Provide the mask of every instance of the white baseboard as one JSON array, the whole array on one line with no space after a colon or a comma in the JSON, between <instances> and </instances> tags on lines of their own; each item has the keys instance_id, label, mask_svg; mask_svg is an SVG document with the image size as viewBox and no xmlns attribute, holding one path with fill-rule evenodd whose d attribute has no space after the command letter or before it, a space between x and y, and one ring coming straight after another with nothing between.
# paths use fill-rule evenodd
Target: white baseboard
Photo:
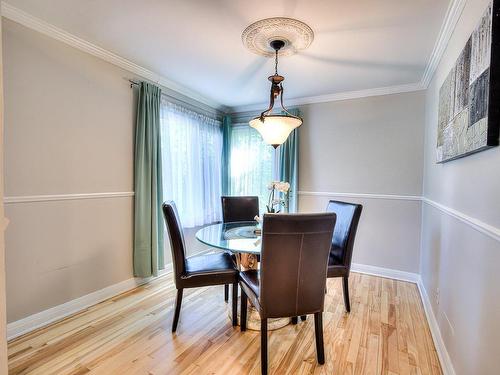
<instances>
[{"instance_id":1,"label":"white baseboard","mask_svg":"<svg viewBox=\"0 0 500 375\"><path fill-rule=\"evenodd\" d=\"M386 268L375 266L356 263L352 263L351 267L351 271L366 274L409 282L417 283L420 278L419 274L415 273Z\"/></svg>"},{"instance_id":2,"label":"white baseboard","mask_svg":"<svg viewBox=\"0 0 500 375\"><path fill-rule=\"evenodd\" d=\"M149 282L155 278L151 277L149 278L131 278L75 299L21 319L7 324L7 339L11 340L42 327L63 319L96 304ZM160 277L172 271L172 263L166 265L164 269L159 272ZM200 255L215 251L211 247L192 255Z\"/></svg>"},{"instance_id":3,"label":"white baseboard","mask_svg":"<svg viewBox=\"0 0 500 375\"><path fill-rule=\"evenodd\" d=\"M65 303L32 315L7 325L7 339L11 340L22 335L74 314L96 304L132 289L138 286L146 283L152 280L152 278L141 279L137 278L132 278L121 282ZM410 282L417 284L423 304L429 326L442 368L444 375L455 375L454 369L443 340L441 336L438 324L433 312L429 298L419 274L392 269L369 265L353 263L351 267L351 271L360 273ZM160 276L168 273L172 271L172 265L168 264L166 269L161 271ZM198 253L200 254L212 251L212 249L208 249Z\"/></svg>"},{"instance_id":4,"label":"white baseboard","mask_svg":"<svg viewBox=\"0 0 500 375\"><path fill-rule=\"evenodd\" d=\"M430 300L422 280L420 276L419 276L417 284L423 304L426 316L430 329L434 343L441 364L442 370L444 375L455 375L455 371L450 358L444 342L442 338L437 320L434 314Z\"/></svg>"},{"instance_id":5,"label":"white baseboard","mask_svg":"<svg viewBox=\"0 0 500 375\"><path fill-rule=\"evenodd\" d=\"M428 294L427 293L420 275L416 273L407 272L375 266L353 263L351 267L351 271L355 272L405 281L415 283L418 288L424 308L424 310L430 329L433 340L440 362L442 369L444 375L455 375L454 367L453 366L444 342L441 335L438 323L433 311Z\"/></svg>"},{"instance_id":6,"label":"white baseboard","mask_svg":"<svg viewBox=\"0 0 500 375\"><path fill-rule=\"evenodd\" d=\"M21 319L7 324L7 339L11 340L25 334L70 316L96 304L144 284L152 280L154 278L131 278L126 280L59 305ZM170 263L165 269L160 271L159 276L162 276L172 271L172 267Z\"/></svg>"}]
</instances>

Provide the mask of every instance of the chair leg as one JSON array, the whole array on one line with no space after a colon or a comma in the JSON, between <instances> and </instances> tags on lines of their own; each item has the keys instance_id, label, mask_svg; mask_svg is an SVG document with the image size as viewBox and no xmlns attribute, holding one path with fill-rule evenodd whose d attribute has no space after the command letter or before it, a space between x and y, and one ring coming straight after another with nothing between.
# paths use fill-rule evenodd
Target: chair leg
<instances>
[{"instance_id":1,"label":"chair leg","mask_svg":"<svg viewBox=\"0 0 500 375\"><path fill-rule=\"evenodd\" d=\"M267 318L263 319L261 319L261 371L262 375L267 375L268 371L268 358L267 360L268 351L267 344L268 346L267 329Z\"/></svg>"},{"instance_id":2,"label":"chair leg","mask_svg":"<svg viewBox=\"0 0 500 375\"><path fill-rule=\"evenodd\" d=\"M229 286L230 285L226 284L224 286L224 298L225 302L228 302L229 296Z\"/></svg>"},{"instance_id":3,"label":"chair leg","mask_svg":"<svg viewBox=\"0 0 500 375\"><path fill-rule=\"evenodd\" d=\"M299 317L295 316L291 318L291 322L294 326L295 325L298 323L298 318Z\"/></svg>"},{"instance_id":4,"label":"chair leg","mask_svg":"<svg viewBox=\"0 0 500 375\"><path fill-rule=\"evenodd\" d=\"M241 296L240 317L240 330L242 331L246 331L247 325L247 297L245 293L242 288L241 292Z\"/></svg>"},{"instance_id":5,"label":"chair leg","mask_svg":"<svg viewBox=\"0 0 500 375\"><path fill-rule=\"evenodd\" d=\"M316 347L318 363L320 364L324 364L325 362L324 347L323 335L322 312L321 312L314 314L315 330Z\"/></svg>"},{"instance_id":6,"label":"chair leg","mask_svg":"<svg viewBox=\"0 0 500 375\"><path fill-rule=\"evenodd\" d=\"M237 310L238 290L238 283L233 283L232 290L232 324L233 326L237 326Z\"/></svg>"},{"instance_id":7,"label":"chair leg","mask_svg":"<svg viewBox=\"0 0 500 375\"><path fill-rule=\"evenodd\" d=\"M347 312L350 312L351 308L350 307L349 290L348 283L348 276L344 276L343 279L343 292L345 307Z\"/></svg>"},{"instance_id":8,"label":"chair leg","mask_svg":"<svg viewBox=\"0 0 500 375\"><path fill-rule=\"evenodd\" d=\"M301 318L302 321L306 321L307 317L306 315L302 315Z\"/></svg>"},{"instance_id":9,"label":"chair leg","mask_svg":"<svg viewBox=\"0 0 500 375\"><path fill-rule=\"evenodd\" d=\"M182 300L183 294L183 290L182 288L177 290L177 296L175 310L173 322L172 327L172 332L176 332L177 327L179 318Z\"/></svg>"}]
</instances>

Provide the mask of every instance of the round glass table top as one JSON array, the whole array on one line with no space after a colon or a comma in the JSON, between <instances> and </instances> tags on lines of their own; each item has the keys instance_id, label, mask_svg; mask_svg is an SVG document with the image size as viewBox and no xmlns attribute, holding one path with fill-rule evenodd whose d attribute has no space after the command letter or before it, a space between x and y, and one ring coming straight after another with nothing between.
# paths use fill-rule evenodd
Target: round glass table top
<instances>
[{"instance_id":1,"label":"round glass table top","mask_svg":"<svg viewBox=\"0 0 500 375\"><path fill-rule=\"evenodd\" d=\"M226 250L236 253L243 253L260 254L261 246L261 240L260 233L256 234L256 230L260 231L260 225L254 221L245 222L223 223L209 225L199 230L196 234L196 238L201 242L209 246Z\"/></svg>"}]
</instances>

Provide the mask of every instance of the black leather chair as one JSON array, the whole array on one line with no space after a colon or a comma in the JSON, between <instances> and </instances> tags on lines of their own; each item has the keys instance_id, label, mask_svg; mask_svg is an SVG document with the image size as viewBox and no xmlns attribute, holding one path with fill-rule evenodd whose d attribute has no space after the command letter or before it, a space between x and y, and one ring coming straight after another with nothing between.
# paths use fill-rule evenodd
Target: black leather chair
<instances>
[{"instance_id":1,"label":"black leather chair","mask_svg":"<svg viewBox=\"0 0 500 375\"><path fill-rule=\"evenodd\" d=\"M350 313L350 304L348 282L350 272L352 256L355 238L359 221L363 206L359 204L355 204L341 201L330 200L327 207L326 211L335 213L337 217L335 228L331 243L331 247L327 272L328 278L335 277L343 277L343 292L346 311Z\"/></svg>"},{"instance_id":2,"label":"black leather chair","mask_svg":"<svg viewBox=\"0 0 500 375\"><path fill-rule=\"evenodd\" d=\"M326 287L327 265L335 222L335 214L330 213L288 215L284 214L264 214L263 223L261 253L261 270L240 271L241 303L241 330L246 331L247 309L247 298L251 301L259 313L261 320L261 366L262 374L267 374L267 322L269 318L277 318L303 316L314 313L317 357L319 363L324 364L324 355L322 317Z\"/></svg>"},{"instance_id":3,"label":"black leather chair","mask_svg":"<svg viewBox=\"0 0 500 375\"><path fill-rule=\"evenodd\" d=\"M255 216L259 215L259 198L256 196L221 196L222 214L224 223L233 222L250 221L254 221ZM226 302L228 301L229 291L229 285L225 285L224 292L224 298Z\"/></svg>"},{"instance_id":4,"label":"black leather chair","mask_svg":"<svg viewBox=\"0 0 500 375\"><path fill-rule=\"evenodd\" d=\"M175 203L171 201L162 204L163 212L169 236L171 248L177 296L174 317L171 331L175 333L178 323L184 288L206 287L207 286L233 284L232 309L232 320L233 326L237 326L237 299L238 271L230 255L224 252L190 257L186 259L185 252L185 243L183 234Z\"/></svg>"},{"instance_id":5,"label":"black leather chair","mask_svg":"<svg viewBox=\"0 0 500 375\"><path fill-rule=\"evenodd\" d=\"M257 196L221 196L223 223L231 222L254 221L255 216L259 215L259 200Z\"/></svg>"}]
</instances>

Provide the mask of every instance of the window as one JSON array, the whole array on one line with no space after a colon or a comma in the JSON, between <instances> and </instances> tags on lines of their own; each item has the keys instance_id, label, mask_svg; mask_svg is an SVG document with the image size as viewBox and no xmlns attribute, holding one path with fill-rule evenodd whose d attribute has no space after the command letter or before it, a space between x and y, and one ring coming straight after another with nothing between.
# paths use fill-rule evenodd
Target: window
<instances>
[{"instance_id":1,"label":"window","mask_svg":"<svg viewBox=\"0 0 500 375\"><path fill-rule=\"evenodd\" d=\"M183 227L189 228L215 222L221 220L220 198L221 194L221 167L222 145L222 132L220 122L162 99L160 122L161 129L163 184L165 200L173 200L177 206Z\"/></svg>"},{"instance_id":2,"label":"window","mask_svg":"<svg viewBox=\"0 0 500 375\"><path fill-rule=\"evenodd\" d=\"M265 212L269 193L267 189L268 184L275 179L276 174L276 160L274 148L264 143L261 136L257 131L246 124L234 125L231 132L231 144L230 191L231 195L254 195L259 196L260 212Z\"/></svg>"}]
</instances>

